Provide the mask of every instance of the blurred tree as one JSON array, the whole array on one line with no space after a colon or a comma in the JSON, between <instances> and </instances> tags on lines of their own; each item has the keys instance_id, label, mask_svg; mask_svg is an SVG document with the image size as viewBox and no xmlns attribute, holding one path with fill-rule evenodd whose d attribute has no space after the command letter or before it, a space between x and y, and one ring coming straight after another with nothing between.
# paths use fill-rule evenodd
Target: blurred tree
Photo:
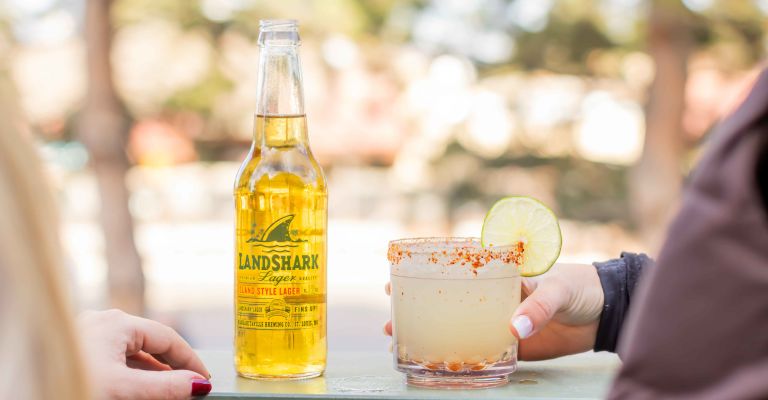
<instances>
[{"instance_id":1,"label":"blurred tree","mask_svg":"<svg viewBox=\"0 0 768 400\"><path fill-rule=\"evenodd\" d=\"M130 120L115 92L112 76L110 53L112 39L111 10L112 0L87 0L85 20L85 35L87 50L88 81L86 98L78 120L80 137L90 154L98 185L101 202L101 221L106 244L106 255L108 266L108 280L110 305L128 312L141 315L145 312L144 293L144 278L141 266L141 260L134 241L132 218L128 206L129 194L125 180L130 165L124 149L130 124Z\"/></svg>"},{"instance_id":2,"label":"blurred tree","mask_svg":"<svg viewBox=\"0 0 768 400\"><path fill-rule=\"evenodd\" d=\"M687 78L688 58L692 49L690 13L679 0L652 0L649 9L647 36L648 51L655 64L655 75L648 94L646 112L646 129L644 149L641 157L630 175L629 185L634 219L641 232L652 248L656 248L680 194L683 172L682 162L685 149L682 121L685 105L685 87Z\"/></svg>"}]
</instances>

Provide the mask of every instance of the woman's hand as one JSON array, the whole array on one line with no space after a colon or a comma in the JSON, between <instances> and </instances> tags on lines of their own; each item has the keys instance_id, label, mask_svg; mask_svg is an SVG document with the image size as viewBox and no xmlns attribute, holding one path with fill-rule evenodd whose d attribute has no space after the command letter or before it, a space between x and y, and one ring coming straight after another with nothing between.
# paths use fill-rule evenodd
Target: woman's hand
<instances>
[{"instance_id":1,"label":"woman's hand","mask_svg":"<svg viewBox=\"0 0 768 400\"><path fill-rule=\"evenodd\" d=\"M518 353L519 359L528 361L548 359L593 349L600 316L604 302L603 291L595 267L591 265L577 264L556 264L551 270L540 276L532 278L523 278L523 299L510 322L510 331L520 339ZM386 335L392 335L391 320L384 327ZM388 295L392 289L388 282L385 289Z\"/></svg>"},{"instance_id":2,"label":"woman's hand","mask_svg":"<svg viewBox=\"0 0 768 400\"><path fill-rule=\"evenodd\" d=\"M541 276L530 278L523 278L523 300L513 316L510 328L513 334L520 339L518 355L521 360L543 360L586 351L593 349L600 317L604 303L604 295L600 281L594 266L582 264L556 264L551 270Z\"/></svg>"},{"instance_id":3,"label":"woman's hand","mask_svg":"<svg viewBox=\"0 0 768 400\"><path fill-rule=\"evenodd\" d=\"M96 399L186 399L192 396L204 395L211 391L210 375L202 362L187 343L171 328L154 321L130 315L118 310L82 313L78 321L79 335L82 340L86 364L93 390Z\"/></svg>"}]
</instances>

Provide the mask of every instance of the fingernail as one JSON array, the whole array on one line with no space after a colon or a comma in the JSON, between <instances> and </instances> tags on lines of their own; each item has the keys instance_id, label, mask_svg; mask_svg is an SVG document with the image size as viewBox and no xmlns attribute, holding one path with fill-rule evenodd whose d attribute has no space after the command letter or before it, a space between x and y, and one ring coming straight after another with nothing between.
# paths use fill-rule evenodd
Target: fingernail
<instances>
[{"instance_id":1,"label":"fingernail","mask_svg":"<svg viewBox=\"0 0 768 400\"><path fill-rule=\"evenodd\" d=\"M520 339L524 339L528 337L531 333L533 329L533 326L530 318L524 315L521 315L513 319L512 324L518 333Z\"/></svg>"},{"instance_id":2,"label":"fingernail","mask_svg":"<svg viewBox=\"0 0 768 400\"><path fill-rule=\"evenodd\" d=\"M191 396L201 396L206 395L212 390L212 386L209 380L203 379L193 379L192 381Z\"/></svg>"}]
</instances>

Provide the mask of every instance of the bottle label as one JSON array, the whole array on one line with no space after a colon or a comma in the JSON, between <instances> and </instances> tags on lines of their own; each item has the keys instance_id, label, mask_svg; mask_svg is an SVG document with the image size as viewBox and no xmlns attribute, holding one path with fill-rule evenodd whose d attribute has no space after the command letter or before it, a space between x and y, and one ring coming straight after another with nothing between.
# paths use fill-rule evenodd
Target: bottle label
<instances>
[{"instance_id":1,"label":"bottle label","mask_svg":"<svg viewBox=\"0 0 768 400\"><path fill-rule=\"evenodd\" d=\"M319 281L324 255L317 251L317 246L313 241L301 237L299 231L291 228L296 214L289 214L275 220L264 229L256 229L259 224L257 220L247 237L238 237L236 297L237 328L242 329L265 330L309 329L320 326L320 304L324 303L325 297Z\"/></svg>"}]
</instances>

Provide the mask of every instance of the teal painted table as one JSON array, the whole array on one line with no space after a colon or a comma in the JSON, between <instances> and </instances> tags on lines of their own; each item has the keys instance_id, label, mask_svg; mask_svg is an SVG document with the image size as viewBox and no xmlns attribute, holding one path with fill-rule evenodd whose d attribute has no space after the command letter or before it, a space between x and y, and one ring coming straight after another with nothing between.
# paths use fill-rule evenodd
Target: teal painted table
<instances>
[{"instance_id":1,"label":"teal painted table","mask_svg":"<svg viewBox=\"0 0 768 400\"><path fill-rule=\"evenodd\" d=\"M512 375L510 384L499 388L475 390L441 390L416 388L407 386L403 375L392 368L392 355L385 352L357 353L330 353L328 366L325 376L308 380L278 382L250 380L238 377L233 369L231 352L198 352L212 374L213 390L206 399L241 399L262 398L285 399L320 399L324 398L343 399L508 399L512 398L527 399L555 398L560 399L592 399L603 398L620 363L616 355L601 353L586 353L548 361L520 363L518 372Z\"/></svg>"}]
</instances>

